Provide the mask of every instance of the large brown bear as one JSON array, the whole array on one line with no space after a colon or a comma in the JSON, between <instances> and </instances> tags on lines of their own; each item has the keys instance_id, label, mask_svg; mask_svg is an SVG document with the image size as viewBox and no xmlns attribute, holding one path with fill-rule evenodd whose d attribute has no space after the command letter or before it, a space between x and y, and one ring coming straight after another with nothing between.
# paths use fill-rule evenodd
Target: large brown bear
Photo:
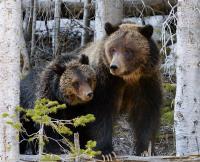
<instances>
[{"instance_id":1,"label":"large brown bear","mask_svg":"<svg viewBox=\"0 0 200 162\"><path fill-rule=\"evenodd\" d=\"M50 117L62 120L69 120L74 118L83 114L82 109L79 109L79 105L89 102L93 97L93 93L96 86L96 76L95 72L89 65L89 61L87 56L83 55L78 56L73 53L66 55L62 55L58 57L49 63L49 65L42 70L34 70L25 78L21 81L20 88L21 91L20 96L20 105L25 108L33 108L35 100L42 98L47 98L54 101L56 100L61 104L67 104L67 109L60 110L55 114ZM63 153L61 147L53 140L56 140L63 139L49 127L45 128L45 134L49 137L55 139L50 141L44 146L44 151L50 153ZM20 154L37 154L38 149L36 141L31 142L27 142L28 137L26 133L22 133L20 137ZM37 132L39 128L31 120L27 121L21 118L21 121L29 136L30 135ZM21 113L21 117L24 115Z\"/></svg>"},{"instance_id":2,"label":"large brown bear","mask_svg":"<svg viewBox=\"0 0 200 162\"><path fill-rule=\"evenodd\" d=\"M108 159L113 150L112 143L112 131L113 115L124 111L128 111L130 123L135 132L136 148L136 154L139 155L148 150L148 146L151 140L152 150L154 152L153 148L156 134L158 130L160 121L160 110L162 95L159 67L159 52L155 43L151 38L153 31L153 27L149 25L141 26L129 23L125 23L118 26L114 26L110 23L106 23L105 28L107 35L104 39L98 42L92 43L85 47L76 51L77 52L86 54L89 58L90 65L95 69L97 77L97 86L94 92L94 98L84 106L85 112L93 113L96 118L95 122L91 123L83 135L81 143L89 139L97 140L97 149L102 151L102 155L107 155Z\"/></svg>"}]
</instances>

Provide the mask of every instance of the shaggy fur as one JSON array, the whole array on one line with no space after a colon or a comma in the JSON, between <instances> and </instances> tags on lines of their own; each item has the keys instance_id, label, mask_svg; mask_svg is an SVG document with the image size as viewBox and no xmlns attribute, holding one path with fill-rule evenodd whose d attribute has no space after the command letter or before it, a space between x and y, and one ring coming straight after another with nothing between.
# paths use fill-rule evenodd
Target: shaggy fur
<instances>
[{"instance_id":1,"label":"shaggy fur","mask_svg":"<svg viewBox=\"0 0 200 162\"><path fill-rule=\"evenodd\" d=\"M101 150L104 155L110 154L113 150L112 143L112 130L113 116L124 111L128 112L129 116L129 120L135 133L136 147L136 154L139 155L148 149L149 141L154 145L155 137L159 127L160 117L160 109L162 97L161 85L159 67L159 53L155 43L151 38L153 31L152 26L139 26L128 23L117 26L113 26L109 23L105 23L105 28L107 35L103 40L88 45L87 47L79 49L74 52L79 55L83 53L89 57L90 64L95 71L96 77L96 87L94 91L94 96L92 100L83 104L78 105L78 108L73 109L68 113L72 117L78 115L84 115L90 113L94 114L96 118L95 122L91 123L84 128L78 130L80 137L80 144L82 149L88 140L97 140L97 150ZM57 92L59 88L59 79L50 75L46 79L44 83L50 83L52 92ZM66 62L69 58L63 58L60 61ZM61 116L66 113L58 113L57 116ZM56 99L56 95L51 99ZM50 151L55 152L55 149Z\"/></svg>"},{"instance_id":2,"label":"shaggy fur","mask_svg":"<svg viewBox=\"0 0 200 162\"><path fill-rule=\"evenodd\" d=\"M84 55L77 56L73 53L61 56L60 56L54 60L43 70L35 71L37 70L32 71L26 78L21 81L21 106L25 108L33 108L35 100L39 98L47 98L54 101L54 100L59 101L60 104L66 103L68 109L60 110L55 114L50 116L57 119L68 120L74 118L83 114L82 110L79 109L79 105L89 102L93 96L93 92L96 86L96 78L95 71L89 66L88 57ZM35 141L31 143L25 141L20 144L20 152L23 154L37 154L37 142ZM21 114L21 121L29 135L38 131L38 126L33 123L32 121L28 122L22 119L23 114ZM45 147L45 152L54 153L62 153L61 148L54 141L50 140L48 144ZM61 137L53 131L50 127L45 127L45 134L50 137L56 139L61 139ZM23 132L20 137L20 141L21 140L29 138Z\"/></svg>"},{"instance_id":3,"label":"shaggy fur","mask_svg":"<svg viewBox=\"0 0 200 162\"><path fill-rule=\"evenodd\" d=\"M144 26L136 26L138 25L128 23L113 27L110 23L105 24L105 29L108 35L101 41L89 44L87 47L78 50L77 53L84 53L89 57L90 65L95 69L97 77L97 86L94 93L94 97L91 102L88 102L84 107L85 112L93 113L96 117L96 121L88 126L86 132L88 133L84 136L81 136L85 142L88 139L92 139L97 141L97 149L102 151L102 154L108 154L113 151L112 144L112 129L113 115L124 111L128 112L131 125L135 132L136 148L136 154L139 155L148 149L149 141L154 145L155 137L159 127L160 119L160 110L162 95L159 67L159 53L155 43L151 38L154 29L150 25ZM116 67L111 68L112 64Z\"/></svg>"}]
</instances>

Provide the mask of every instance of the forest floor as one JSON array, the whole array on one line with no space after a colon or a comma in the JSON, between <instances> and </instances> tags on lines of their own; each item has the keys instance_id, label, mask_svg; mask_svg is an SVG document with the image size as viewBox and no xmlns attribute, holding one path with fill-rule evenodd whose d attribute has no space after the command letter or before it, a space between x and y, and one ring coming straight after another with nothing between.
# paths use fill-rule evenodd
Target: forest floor
<instances>
[{"instance_id":1,"label":"forest floor","mask_svg":"<svg viewBox=\"0 0 200 162\"><path fill-rule=\"evenodd\" d=\"M116 119L117 122L114 127L114 136L113 141L114 149L117 155L123 156L126 155L135 155L134 137L134 133L130 127L127 121L127 116L128 115L124 114ZM158 133L155 145L155 154L159 156L168 156L175 155L175 144L174 140L173 127L168 125L161 125L159 135Z\"/></svg>"}]
</instances>

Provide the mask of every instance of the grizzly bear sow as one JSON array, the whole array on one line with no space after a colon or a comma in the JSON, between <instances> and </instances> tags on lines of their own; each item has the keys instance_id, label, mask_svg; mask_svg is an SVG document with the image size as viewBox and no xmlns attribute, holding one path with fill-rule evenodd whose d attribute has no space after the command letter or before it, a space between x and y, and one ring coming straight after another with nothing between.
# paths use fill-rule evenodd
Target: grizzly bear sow
<instances>
[{"instance_id":1,"label":"grizzly bear sow","mask_svg":"<svg viewBox=\"0 0 200 162\"><path fill-rule=\"evenodd\" d=\"M67 55L60 56L55 59L45 68L40 72L32 71L25 79L21 81L21 92L20 96L21 100L21 106L25 108L33 108L35 100L42 98L47 98L54 101L59 101L60 104L67 104L67 109L60 110L55 114L50 116L57 119L65 120L69 120L81 115L84 114L83 110L79 109L79 105L83 104L90 101L93 97L93 92L95 88L96 84L96 78L95 71L89 66L88 57L84 55L80 55L79 57L72 53ZM26 140L29 137L25 133L20 136L22 142L20 144L20 152L23 154L37 154L37 142L28 143ZM50 140L48 144L45 145L45 152L54 153L62 153L62 149L57 143L52 140ZM34 133L38 131L38 127L32 121L28 122L21 117L21 121L26 130L29 135ZM45 134L55 140L61 139L61 137L57 134L48 126L45 130Z\"/></svg>"},{"instance_id":2,"label":"grizzly bear sow","mask_svg":"<svg viewBox=\"0 0 200 162\"><path fill-rule=\"evenodd\" d=\"M120 112L128 111L130 124L134 130L136 143L136 154L139 155L148 149L148 146L151 141L152 146L154 145L155 137L159 127L160 115L160 109L162 97L161 85L159 67L159 53L156 45L151 38L153 31L153 27L149 25L145 26L140 26L128 23L117 26L114 26L109 23L105 23L105 28L107 35L103 40L90 44L86 47L78 50L77 52L86 54L89 58L90 65L95 69L97 77L97 85L94 94L94 98L84 106L84 111L95 114L96 121L87 127L87 134L85 134L84 139L92 139L97 141L97 149L102 151L102 154L106 155L111 154L113 150L112 145L112 131L113 115Z\"/></svg>"}]
</instances>

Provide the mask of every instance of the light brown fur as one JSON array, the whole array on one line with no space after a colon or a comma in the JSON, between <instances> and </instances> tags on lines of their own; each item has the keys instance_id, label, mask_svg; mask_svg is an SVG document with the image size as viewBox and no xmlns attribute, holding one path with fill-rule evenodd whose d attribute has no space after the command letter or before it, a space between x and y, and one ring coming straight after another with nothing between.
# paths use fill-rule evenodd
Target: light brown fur
<instances>
[{"instance_id":1,"label":"light brown fur","mask_svg":"<svg viewBox=\"0 0 200 162\"><path fill-rule=\"evenodd\" d=\"M139 27L140 28L144 27L139 25L133 24L123 24L119 26L119 29L108 37L103 40L90 44L81 52L85 53L89 58L91 66L92 65L100 67L105 65L109 66L109 65L111 61L108 55L110 47L115 46L123 53L125 48L125 46L129 48L133 49L136 54L135 59L138 61L133 63L128 63L128 62L125 64L138 64L138 67L127 74L118 75L125 81L125 82L124 86L121 86L121 90L119 90L119 94L116 98L116 107L118 111L124 110L124 108L129 111L133 104L133 101L128 97L129 93L130 93L128 89L132 89L129 87L139 86L139 82L141 77L147 77L147 76L159 78L160 77L156 74L159 74L158 70L159 64L152 66L151 66L149 58L150 52L148 41L139 31ZM127 66L123 63L121 63L122 66ZM122 62L125 60L121 59L119 60ZM97 69L96 70L96 71L101 70L101 68Z\"/></svg>"},{"instance_id":2,"label":"light brown fur","mask_svg":"<svg viewBox=\"0 0 200 162\"><path fill-rule=\"evenodd\" d=\"M133 127L135 133L136 149L136 154L139 155L148 148L149 141L152 141L152 146L155 139L156 132L159 128L160 108L162 97L160 81L160 75L158 67L159 63L159 52L154 42L151 38L153 32L153 28L151 25L139 26L132 24L123 24L119 26L114 26L109 23L105 23L105 29L107 36L103 40L89 44L86 48L79 50L79 53L85 53L89 58L90 65L94 68L97 76L97 86L93 100L87 106L89 112L94 112L96 116L96 120L89 133L98 144L97 149L101 150L104 155L112 152L112 116L115 112L128 111L130 123Z\"/></svg>"}]
</instances>

